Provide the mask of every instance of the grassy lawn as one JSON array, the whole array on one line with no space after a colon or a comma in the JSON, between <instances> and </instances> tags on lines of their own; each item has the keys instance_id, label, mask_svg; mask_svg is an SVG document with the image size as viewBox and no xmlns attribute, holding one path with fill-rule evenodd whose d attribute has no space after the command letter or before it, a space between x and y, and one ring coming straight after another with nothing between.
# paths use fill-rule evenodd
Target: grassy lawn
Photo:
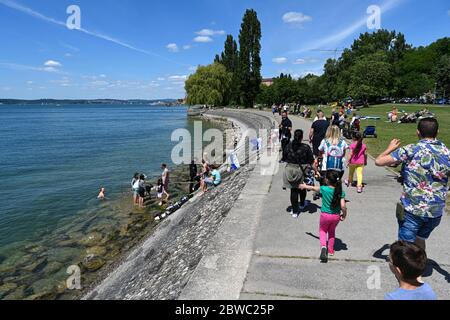
<instances>
[{"instance_id":1,"label":"grassy lawn","mask_svg":"<svg viewBox=\"0 0 450 320\"><path fill-rule=\"evenodd\" d=\"M375 157L385 150L392 139L396 138L401 140L403 145L417 142L418 139L416 134L417 124L409 124L387 123L387 113L392 110L393 104L384 104L362 109L356 113L359 115L366 116L377 116L382 119L377 121L369 120L364 120L360 123L362 131L368 125L376 125L377 128L378 138L366 138L365 143L367 144L369 153ZM450 146L450 106L422 105L404 105L396 104L398 110L410 113L418 111L422 109L427 108L436 115L440 125L440 130L439 139L443 141L447 146ZM323 107L322 109L325 113L327 117L331 116L331 107ZM312 107L314 116L317 106Z\"/></svg>"},{"instance_id":2,"label":"grassy lawn","mask_svg":"<svg viewBox=\"0 0 450 320\"><path fill-rule=\"evenodd\" d=\"M385 104L362 109L356 113L359 115L368 116L378 116L382 119L375 122L372 120L365 120L361 122L361 129L364 130L365 126L376 123L378 138L366 138L364 141L368 148L369 153L375 157L385 150L392 139L396 138L401 140L403 145L417 142L418 138L416 132L417 128L417 124L409 124L387 123L387 113L392 110L393 104ZM398 110L410 113L418 111L422 109L427 108L436 115L440 125L440 132L438 138L450 147L450 106L422 105L397 105ZM323 107L322 109L325 113L327 117L331 116L331 107ZM450 216L450 195L447 201L447 212ZM314 115L318 107L311 107Z\"/></svg>"}]
</instances>

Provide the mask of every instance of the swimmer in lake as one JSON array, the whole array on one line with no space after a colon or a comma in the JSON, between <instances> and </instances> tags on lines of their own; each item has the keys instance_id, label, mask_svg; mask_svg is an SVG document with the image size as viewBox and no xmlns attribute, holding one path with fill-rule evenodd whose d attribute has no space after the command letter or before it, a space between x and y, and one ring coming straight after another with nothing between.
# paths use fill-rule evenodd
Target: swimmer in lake
<instances>
[{"instance_id":1,"label":"swimmer in lake","mask_svg":"<svg viewBox=\"0 0 450 320\"><path fill-rule=\"evenodd\" d=\"M106 199L105 192L106 191L105 188L102 187L100 190L99 194L97 198L100 200L104 200Z\"/></svg>"}]
</instances>

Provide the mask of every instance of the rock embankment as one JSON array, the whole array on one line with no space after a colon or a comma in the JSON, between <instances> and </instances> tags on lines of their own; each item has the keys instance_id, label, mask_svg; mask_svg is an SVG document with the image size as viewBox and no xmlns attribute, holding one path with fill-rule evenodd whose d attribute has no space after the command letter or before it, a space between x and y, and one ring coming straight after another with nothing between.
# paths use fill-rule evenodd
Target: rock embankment
<instances>
[{"instance_id":1,"label":"rock embankment","mask_svg":"<svg viewBox=\"0 0 450 320\"><path fill-rule=\"evenodd\" d=\"M217 231L222 221L232 207L244 186L253 167L248 166L230 175L219 187L212 189L203 196L196 199L167 220L162 223L161 229L170 228L169 232L163 236L154 238L130 255L128 263L114 273L84 298L87 299L117 299L134 300L138 299L155 300L165 300L177 298L200 260L209 240Z\"/></svg>"},{"instance_id":2,"label":"rock embankment","mask_svg":"<svg viewBox=\"0 0 450 320\"><path fill-rule=\"evenodd\" d=\"M124 259L121 265L109 274L105 279L86 294L83 299L164 300L177 299L198 265L213 236L217 233L223 221L246 185L249 177L254 169L253 165L248 165L235 172L223 178L223 182L219 187L212 189L204 195L193 199L174 214L160 224L153 235L148 238ZM271 118L253 113L244 113L227 110L213 112L216 116L237 120L242 127L241 130L246 130L245 126L252 129L272 128ZM236 130L233 134L237 135Z\"/></svg>"}]
</instances>

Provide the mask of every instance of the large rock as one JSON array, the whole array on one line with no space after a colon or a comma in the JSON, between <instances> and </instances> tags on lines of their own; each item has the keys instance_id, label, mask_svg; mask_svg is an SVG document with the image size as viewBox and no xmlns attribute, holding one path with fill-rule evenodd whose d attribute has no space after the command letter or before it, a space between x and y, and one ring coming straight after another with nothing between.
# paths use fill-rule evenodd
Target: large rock
<instances>
[{"instance_id":1,"label":"large rock","mask_svg":"<svg viewBox=\"0 0 450 320\"><path fill-rule=\"evenodd\" d=\"M106 249L105 247L97 246L93 246L95 247L91 247L86 250L86 255L88 256L101 257L105 255L107 250Z\"/></svg>"},{"instance_id":2,"label":"large rock","mask_svg":"<svg viewBox=\"0 0 450 320\"><path fill-rule=\"evenodd\" d=\"M37 259L32 263L22 268L20 268L28 272L38 272L44 268L47 264L47 262L48 262L46 257L42 257L42 258Z\"/></svg>"},{"instance_id":3,"label":"large rock","mask_svg":"<svg viewBox=\"0 0 450 320\"><path fill-rule=\"evenodd\" d=\"M14 290L17 289L18 285L14 283L4 283L4 284L0 286L0 298L2 298L6 295L10 293Z\"/></svg>"},{"instance_id":4,"label":"large rock","mask_svg":"<svg viewBox=\"0 0 450 320\"><path fill-rule=\"evenodd\" d=\"M80 240L80 243L81 245L89 247L98 245L102 240L103 239L103 235L99 232L92 232Z\"/></svg>"},{"instance_id":5,"label":"large rock","mask_svg":"<svg viewBox=\"0 0 450 320\"><path fill-rule=\"evenodd\" d=\"M20 286L22 287L19 287L7 295L3 297L3 300L23 300L25 297L25 291L26 287L24 286Z\"/></svg>"},{"instance_id":6,"label":"large rock","mask_svg":"<svg viewBox=\"0 0 450 320\"><path fill-rule=\"evenodd\" d=\"M101 258L97 257L93 255L88 255L90 256L86 256L82 263L82 265L86 271L91 272L97 271L99 269L105 264L105 261Z\"/></svg>"},{"instance_id":7,"label":"large rock","mask_svg":"<svg viewBox=\"0 0 450 320\"><path fill-rule=\"evenodd\" d=\"M44 252L45 250L46 249L42 246L38 244L32 244L25 246L25 251L32 254L39 254Z\"/></svg>"},{"instance_id":8,"label":"large rock","mask_svg":"<svg viewBox=\"0 0 450 320\"><path fill-rule=\"evenodd\" d=\"M47 264L43 270L42 270L44 274L49 275L50 275L54 274L58 272L62 269L64 269L64 265L61 263L56 261L52 261Z\"/></svg>"}]
</instances>

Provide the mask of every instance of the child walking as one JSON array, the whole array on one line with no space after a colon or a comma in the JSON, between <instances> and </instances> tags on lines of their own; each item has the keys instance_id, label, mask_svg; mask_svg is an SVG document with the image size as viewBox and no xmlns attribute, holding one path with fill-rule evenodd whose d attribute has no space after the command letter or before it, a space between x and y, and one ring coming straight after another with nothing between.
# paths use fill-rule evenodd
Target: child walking
<instances>
[{"instance_id":1,"label":"child walking","mask_svg":"<svg viewBox=\"0 0 450 320\"><path fill-rule=\"evenodd\" d=\"M347 209L345 199L345 193L342 188L342 183L340 178L340 174L338 171L330 170L326 173L326 186L310 186L303 184L299 185L299 189L318 192L322 193L322 203L319 232L320 230L320 238L321 250L320 259L322 263L328 263L328 255L334 256L335 231L340 221L344 221L347 216ZM327 237L328 239L328 248L327 245Z\"/></svg>"},{"instance_id":2,"label":"child walking","mask_svg":"<svg viewBox=\"0 0 450 320\"><path fill-rule=\"evenodd\" d=\"M362 194L363 190L363 172L364 168L367 164L367 147L363 142L363 138L360 132L356 132L353 136L353 142L350 146L350 150L351 150L349 159L348 164L349 169L350 167L349 174L349 178L344 182L348 187L352 185L354 177L355 171L357 176L357 192Z\"/></svg>"}]
</instances>

